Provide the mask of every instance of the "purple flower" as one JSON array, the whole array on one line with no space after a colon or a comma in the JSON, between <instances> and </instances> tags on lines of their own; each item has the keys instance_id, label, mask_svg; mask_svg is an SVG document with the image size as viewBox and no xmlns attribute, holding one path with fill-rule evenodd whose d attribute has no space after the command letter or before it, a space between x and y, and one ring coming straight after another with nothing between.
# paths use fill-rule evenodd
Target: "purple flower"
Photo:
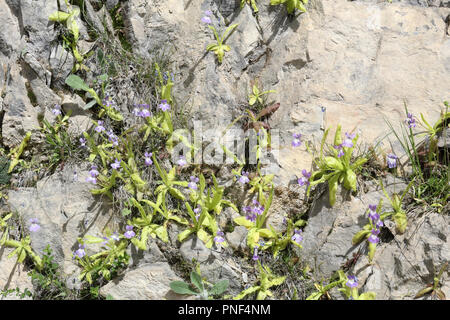
<instances>
[{"instance_id":1,"label":"purple flower","mask_svg":"<svg viewBox=\"0 0 450 320\"><path fill-rule=\"evenodd\" d=\"M304 169L303 168L302 173L303 177L302 177L298 179L298 184L301 186L307 185L308 186L310 182L309 181L310 178L312 173L307 171Z\"/></svg>"},{"instance_id":2,"label":"purple flower","mask_svg":"<svg viewBox=\"0 0 450 320\"><path fill-rule=\"evenodd\" d=\"M256 246L255 245L254 252L252 259L255 261L259 260L258 251L258 247Z\"/></svg>"},{"instance_id":3,"label":"purple flower","mask_svg":"<svg viewBox=\"0 0 450 320\"><path fill-rule=\"evenodd\" d=\"M301 244L299 243L303 240L302 231L303 230L297 229L294 230L294 234L291 238L291 240L297 243L297 244Z\"/></svg>"},{"instance_id":4,"label":"purple flower","mask_svg":"<svg viewBox=\"0 0 450 320\"><path fill-rule=\"evenodd\" d=\"M178 162L177 163L178 165L182 167L186 165L187 165L187 160L186 162L185 156L181 155L179 158Z\"/></svg>"},{"instance_id":5,"label":"purple flower","mask_svg":"<svg viewBox=\"0 0 450 320\"><path fill-rule=\"evenodd\" d=\"M379 220L378 220L376 224L376 226L378 229L382 227L383 225L384 227L384 225L383 221Z\"/></svg>"},{"instance_id":6,"label":"purple flower","mask_svg":"<svg viewBox=\"0 0 450 320\"><path fill-rule=\"evenodd\" d=\"M111 239L115 241L119 241L120 240L119 235L117 232L115 232L111 235Z\"/></svg>"},{"instance_id":7,"label":"purple flower","mask_svg":"<svg viewBox=\"0 0 450 320\"><path fill-rule=\"evenodd\" d=\"M414 118L412 114L410 113L407 114L407 119L404 121L407 123L409 128L413 128L416 127L415 119Z\"/></svg>"},{"instance_id":8,"label":"purple flower","mask_svg":"<svg viewBox=\"0 0 450 320\"><path fill-rule=\"evenodd\" d=\"M207 10L204 12L205 16L211 16L212 14L213 13L209 10Z\"/></svg>"},{"instance_id":9,"label":"purple flower","mask_svg":"<svg viewBox=\"0 0 450 320\"><path fill-rule=\"evenodd\" d=\"M387 163L389 168L396 168L397 166L397 162L398 158L395 154L391 154L391 153L387 155Z\"/></svg>"},{"instance_id":10,"label":"purple flower","mask_svg":"<svg viewBox=\"0 0 450 320\"><path fill-rule=\"evenodd\" d=\"M52 110L52 113L56 116L61 115L62 111L61 113L61 106L57 104L56 104Z\"/></svg>"},{"instance_id":11,"label":"purple flower","mask_svg":"<svg viewBox=\"0 0 450 320\"><path fill-rule=\"evenodd\" d=\"M198 220L200 216L201 210L201 209L199 206L197 207L193 210L196 215L195 218L196 216L196 220Z\"/></svg>"},{"instance_id":12,"label":"purple flower","mask_svg":"<svg viewBox=\"0 0 450 320\"><path fill-rule=\"evenodd\" d=\"M294 139L292 142L292 146L294 147L298 147L300 146L302 142L301 143L300 139L302 135L298 133L295 133L292 135Z\"/></svg>"},{"instance_id":13,"label":"purple flower","mask_svg":"<svg viewBox=\"0 0 450 320\"><path fill-rule=\"evenodd\" d=\"M88 141L84 138L82 136L79 140L81 145L81 147L86 147L86 142Z\"/></svg>"},{"instance_id":14,"label":"purple flower","mask_svg":"<svg viewBox=\"0 0 450 320\"><path fill-rule=\"evenodd\" d=\"M79 248L74 252L74 257L83 258L86 254L85 249L84 251L85 247L86 246L79 244Z\"/></svg>"},{"instance_id":15,"label":"purple flower","mask_svg":"<svg viewBox=\"0 0 450 320\"><path fill-rule=\"evenodd\" d=\"M160 105L157 106L161 109L161 110L165 112L165 111L170 110L170 106L167 101L168 100L163 99L165 100L162 100Z\"/></svg>"},{"instance_id":16,"label":"purple flower","mask_svg":"<svg viewBox=\"0 0 450 320\"><path fill-rule=\"evenodd\" d=\"M346 134L345 132L346 138L342 144L343 147L347 147L349 148L353 147L353 141L352 141L356 135L357 134L350 134L346 132Z\"/></svg>"},{"instance_id":17,"label":"purple flower","mask_svg":"<svg viewBox=\"0 0 450 320\"><path fill-rule=\"evenodd\" d=\"M198 190L197 183L199 180L200 179L194 176L191 176L190 179L191 182L188 185L188 187L194 190Z\"/></svg>"},{"instance_id":18,"label":"purple flower","mask_svg":"<svg viewBox=\"0 0 450 320\"><path fill-rule=\"evenodd\" d=\"M372 229L371 231L372 235L379 236L377 235L381 232L380 231L379 229Z\"/></svg>"},{"instance_id":19,"label":"purple flower","mask_svg":"<svg viewBox=\"0 0 450 320\"><path fill-rule=\"evenodd\" d=\"M369 205L369 213L368 215L370 219L374 222L378 220L380 217L380 216L376 211L377 206L375 205Z\"/></svg>"},{"instance_id":20,"label":"purple flower","mask_svg":"<svg viewBox=\"0 0 450 320\"><path fill-rule=\"evenodd\" d=\"M378 239L377 235L371 234L368 239L369 242L374 243L375 243L375 244L379 242L379 237Z\"/></svg>"},{"instance_id":21,"label":"purple flower","mask_svg":"<svg viewBox=\"0 0 450 320\"><path fill-rule=\"evenodd\" d=\"M249 173L244 171L243 170L239 179L239 182L243 184L245 184L249 182L250 181L248 177Z\"/></svg>"},{"instance_id":22,"label":"purple flower","mask_svg":"<svg viewBox=\"0 0 450 320\"><path fill-rule=\"evenodd\" d=\"M126 228L127 231L124 233L124 237L128 239L130 239L134 237L135 236L135 232L133 230L133 226L127 225Z\"/></svg>"},{"instance_id":23,"label":"purple flower","mask_svg":"<svg viewBox=\"0 0 450 320\"><path fill-rule=\"evenodd\" d=\"M86 178L86 182L87 182L95 184L97 183L97 181L95 177L90 176Z\"/></svg>"},{"instance_id":24,"label":"purple flower","mask_svg":"<svg viewBox=\"0 0 450 320\"><path fill-rule=\"evenodd\" d=\"M202 17L201 21L204 23L209 24L213 23L212 22L211 18L207 16L203 16L205 17Z\"/></svg>"},{"instance_id":25,"label":"purple flower","mask_svg":"<svg viewBox=\"0 0 450 320\"><path fill-rule=\"evenodd\" d=\"M223 238L224 234L222 231L217 231L217 234L215 238L214 236L214 240L216 244L219 244L225 241L224 236Z\"/></svg>"},{"instance_id":26,"label":"purple flower","mask_svg":"<svg viewBox=\"0 0 450 320\"><path fill-rule=\"evenodd\" d=\"M99 175L99 173L97 169L97 166L94 165L91 167L91 171L90 169L89 174L93 177L95 177Z\"/></svg>"},{"instance_id":27,"label":"purple flower","mask_svg":"<svg viewBox=\"0 0 450 320\"><path fill-rule=\"evenodd\" d=\"M132 112L134 114L132 115L139 116L140 116L140 109L137 107L135 107Z\"/></svg>"},{"instance_id":28,"label":"purple flower","mask_svg":"<svg viewBox=\"0 0 450 320\"><path fill-rule=\"evenodd\" d=\"M152 153L145 152L144 156L145 158L145 165L149 166L153 164L153 162L151 158L152 157Z\"/></svg>"},{"instance_id":29,"label":"purple flower","mask_svg":"<svg viewBox=\"0 0 450 320\"><path fill-rule=\"evenodd\" d=\"M143 118L146 118L151 116L151 112L147 109L146 108L142 109L139 113L139 116Z\"/></svg>"},{"instance_id":30,"label":"purple flower","mask_svg":"<svg viewBox=\"0 0 450 320\"><path fill-rule=\"evenodd\" d=\"M114 163L111 164L111 167L116 170L120 168L121 166L121 162L116 158Z\"/></svg>"},{"instance_id":31,"label":"purple flower","mask_svg":"<svg viewBox=\"0 0 450 320\"><path fill-rule=\"evenodd\" d=\"M346 283L346 286L350 287L348 288L353 288L358 286L358 284L356 276L347 276L348 280Z\"/></svg>"},{"instance_id":32,"label":"purple flower","mask_svg":"<svg viewBox=\"0 0 450 320\"><path fill-rule=\"evenodd\" d=\"M95 131L99 132L99 133L103 131L105 131L105 129L103 125L103 121L101 119L100 121L99 119L98 124L95 128Z\"/></svg>"},{"instance_id":33,"label":"purple flower","mask_svg":"<svg viewBox=\"0 0 450 320\"><path fill-rule=\"evenodd\" d=\"M29 220L31 224L29 228L30 233L31 232L35 232L39 231L40 227L39 223L38 225L38 220L35 218L33 218Z\"/></svg>"},{"instance_id":34,"label":"purple flower","mask_svg":"<svg viewBox=\"0 0 450 320\"><path fill-rule=\"evenodd\" d=\"M112 130L110 130L106 133L108 137L108 139L111 143L112 141L113 146L117 146L118 144L118 138L114 133Z\"/></svg>"},{"instance_id":35,"label":"purple flower","mask_svg":"<svg viewBox=\"0 0 450 320\"><path fill-rule=\"evenodd\" d=\"M256 214L254 213L250 214L249 213L246 217L246 219L252 222L255 222L257 218Z\"/></svg>"}]
</instances>

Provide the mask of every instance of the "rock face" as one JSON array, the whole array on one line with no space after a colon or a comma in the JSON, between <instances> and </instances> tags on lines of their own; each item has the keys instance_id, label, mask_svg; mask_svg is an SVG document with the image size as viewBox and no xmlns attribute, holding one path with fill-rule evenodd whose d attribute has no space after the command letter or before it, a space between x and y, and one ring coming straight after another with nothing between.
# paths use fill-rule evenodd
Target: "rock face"
<instances>
[{"instance_id":1,"label":"rock face","mask_svg":"<svg viewBox=\"0 0 450 320\"><path fill-rule=\"evenodd\" d=\"M30 224L29 219L37 218L41 227L40 231L31 233L31 242L33 250L41 255L48 244L53 251L54 261L62 266L65 274L72 274L77 268L72 259L74 251L78 249L78 244L77 240L85 235L100 236L106 227L110 227L114 232L117 228L111 215L111 209L104 201L100 201L90 193L91 184L85 182L88 172L84 169L67 167L61 173L57 173L38 182L36 188L20 188L16 191L10 191L8 196L11 209L17 211L28 229Z\"/></svg>"},{"instance_id":2,"label":"rock face","mask_svg":"<svg viewBox=\"0 0 450 320\"><path fill-rule=\"evenodd\" d=\"M170 289L169 284L173 281L182 281L182 279L175 275L168 264L163 262L159 262L151 264L146 264L136 269L127 271L123 278L114 280L109 283L101 289L101 294L106 296L111 295L114 299L121 300L149 300L176 299L180 299L181 296L174 294Z\"/></svg>"},{"instance_id":3,"label":"rock face","mask_svg":"<svg viewBox=\"0 0 450 320\"><path fill-rule=\"evenodd\" d=\"M9 248L0 248L0 291L5 291L9 289L14 289L18 288L22 292L26 289L32 292L33 286L31 280L31 278L27 275L27 271L23 265L16 263L16 255L11 258L6 257L14 250ZM0 296L0 300L19 300L21 297L17 297L15 293L10 293L6 297Z\"/></svg>"},{"instance_id":4,"label":"rock face","mask_svg":"<svg viewBox=\"0 0 450 320\"><path fill-rule=\"evenodd\" d=\"M405 120L404 102L414 115L422 113L431 124L437 119L444 100L450 100L450 0L395 0L391 3L371 0L310 0L307 12L296 17L287 16L285 6L270 6L267 0L258 2L259 12L256 16L248 4L240 9L240 0L204 0L200 1L158 0L99 1L86 0L83 17L76 18L80 29L79 51L84 54L97 46L88 32L87 24L99 33L118 34L108 12L120 5L125 25L123 31L135 52L151 62L158 61L160 54L169 56L174 77L173 97L192 110L192 120L202 122L204 142L213 142L232 121L245 113L251 88L256 81L261 90L277 90L268 95L268 102L280 102L280 108L265 121L270 125L273 139L271 161L262 168L267 173L274 173L275 193L268 221L277 231L284 231L283 217L299 215L306 205L304 189L294 186L303 169L310 171L313 158L305 144L320 141L325 128L342 125L343 131L359 133L364 144L374 145L388 133L387 119L394 124ZM368 266L365 245L351 246L351 238L367 223L366 208L385 196L373 183L367 191L352 197L340 191L335 207L329 208L327 191L318 197L308 213L308 224L304 229L303 249L297 253L324 275L329 276L338 269L361 247L363 255L351 271L358 276L363 290L376 291L378 299L397 299L412 298L416 292L432 281L433 270L450 259L448 215L410 213L406 234L397 234L389 224L385 227L392 239L384 239L377 249L373 264ZM92 110L82 110L86 102L78 95L69 94L63 80L72 72L75 60L71 52L59 40L62 27L48 20L50 13L67 8L64 0L0 0L0 119L2 144L7 150L17 146L29 130L39 140L39 117L48 115L54 104L60 104L65 111L72 110L69 129L76 137L91 126ZM93 197L85 180L87 168L66 166L64 170L37 182L36 187L8 191L8 202L12 210L17 211L27 229L31 218L37 218L41 226L40 232L31 234L33 249L40 254L50 244L57 263L61 264L65 275L76 279L77 268L72 259L72 252L77 249L77 239L86 235L99 236L106 227L118 230L114 212L104 199ZM117 299L159 299L184 298L170 291L169 282L181 279L170 264L167 253L161 251L154 241L145 253L129 247L131 262L125 273L101 288L101 295L111 295ZM246 228L237 226L226 237L232 249L207 248L193 236L181 244L176 240L181 228L172 223L169 227L170 245L186 262L198 261L203 276L213 283L223 279L230 280L229 294L239 293L243 287L241 280L242 268L231 260L230 250L246 251ZM22 290L32 287L21 266L14 266L14 259L4 259L9 251L0 249L0 289L18 287ZM221 36L230 24L239 25L225 41L231 48L220 65L213 52L206 52L207 45L215 42L213 32L200 20L210 9L212 24ZM129 112L134 103L143 103L139 92L132 92L126 84L139 75L135 69L112 80L122 88L115 93L121 111ZM240 208L246 198L246 186L233 187L234 175L226 168L218 181L227 188L227 194ZM101 68L96 69L96 54L86 58L90 71L77 73L89 80L96 79ZM226 208L218 221L221 229L225 229L237 214ZM406 185L388 177L387 186L389 192L400 192ZM402 154L396 139L386 139L381 146ZM448 128L439 139L438 148L449 148ZM293 133L302 133L302 145L296 148L291 145ZM125 117L125 123L130 126L136 123L133 117ZM442 290L450 297L448 280ZM242 119L233 128L242 128Z\"/></svg>"}]
</instances>

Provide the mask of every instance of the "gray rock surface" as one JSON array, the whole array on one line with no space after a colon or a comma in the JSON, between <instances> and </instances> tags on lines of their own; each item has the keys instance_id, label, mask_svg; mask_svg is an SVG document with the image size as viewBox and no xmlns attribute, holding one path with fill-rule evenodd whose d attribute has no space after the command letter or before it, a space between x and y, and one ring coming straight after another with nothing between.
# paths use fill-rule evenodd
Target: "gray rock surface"
<instances>
[{"instance_id":1,"label":"gray rock surface","mask_svg":"<svg viewBox=\"0 0 450 320\"><path fill-rule=\"evenodd\" d=\"M37 218L41 227L38 232L31 233L32 248L41 256L46 246L50 245L56 262L62 266L65 274L72 274L77 268L72 259L73 253L78 247L77 239L86 235L101 236L104 228L109 227L113 232L117 229L111 216L111 208L104 202L100 201L90 193L91 185L84 181L88 175L88 170L66 166L63 171L38 181L36 188L20 188L15 191L10 191L8 195L11 209L17 211L28 229L31 218ZM86 250L90 254L96 252L95 245L89 245ZM94 252L89 252L90 248Z\"/></svg>"}]
</instances>

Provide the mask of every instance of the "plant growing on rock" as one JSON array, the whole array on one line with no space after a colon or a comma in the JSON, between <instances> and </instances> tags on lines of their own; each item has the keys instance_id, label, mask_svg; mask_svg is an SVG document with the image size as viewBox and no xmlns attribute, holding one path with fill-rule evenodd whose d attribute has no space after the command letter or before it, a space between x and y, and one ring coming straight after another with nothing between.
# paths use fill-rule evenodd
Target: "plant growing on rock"
<instances>
[{"instance_id":1,"label":"plant growing on rock","mask_svg":"<svg viewBox=\"0 0 450 320\"><path fill-rule=\"evenodd\" d=\"M77 71L80 69L88 71L89 69L84 65L82 63L84 59L82 55L78 51L77 45L79 37L79 27L76 20L80 13L79 9L69 4L68 0L65 0L69 12L58 11L53 13L49 16L49 20L60 23L65 23L66 28L68 29L71 34L70 38L63 36L64 40L64 44L72 49L73 54L77 62L75 66L74 65L74 70Z\"/></svg>"},{"instance_id":2,"label":"plant growing on rock","mask_svg":"<svg viewBox=\"0 0 450 320\"><path fill-rule=\"evenodd\" d=\"M367 239L369 243L369 250L368 255L369 263L371 263L373 259L375 252L377 244L379 240L378 234L380 233L380 228L384 225L383 221L389 214L381 214L382 204L383 202L381 198L378 205L369 205L369 211L368 215L369 219L369 223L364 226L362 230L355 234L352 240L352 244L356 245L363 241L363 240Z\"/></svg>"},{"instance_id":3,"label":"plant growing on rock","mask_svg":"<svg viewBox=\"0 0 450 320\"><path fill-rule=\"evenodd\" d=\"M250 106L256 105L254 104L257 103L261 106L264 104L264 100L263 100L262 96L266 95L270 93L274 93L277 91L273 90L268 90L261 92L258 87L257 84L254 84L252 88L252 94L249 95L249 98L248 102Z\"/></svg>"},{"instance_id":4,"label":"plant growing on rock","mask_svg":"<svg viewBox=\"0 0 450 320\"><path fill-rule=\"evenodd\" d=\"M30 236L29 235L24 238L20 239L20 241L10 239L6 238L0 241L0 245L13 248L15 249L8 255L8 258L12 258L15 254L17 257L17 263L23 263L27 257L30 257L34 264L38 270L42 270L43 265L42 260L32 249Z\"/></svg>"},{"instance_id":5,"label":"plant growing on rock","mask_svg":"<svg viewBox=\"0 0 450 320\"><path fill-rule=\"evenodd\" d=\"M401 233L405 232L407 225L407 218L405 210L402 207L402 202L412 185L413 185L414 181L411 181L405 189L401 196L395 193L390 198L386 191L381 180L380 181L380 185L386 198L390 201L393 211L384 213L383 215L383 221L387 217L393 216L392 217L396 225L396 229Z\"/></svg>"},{"instance_id":6,"label":"plant growing on rock","mask_svg":"<svg viewBox=\"0 0 450 320\"><path fill-rule=\"evenodd\" d=\"M168 235L166 226L152 223L153 218L153 214L146 211L142 205L135 199L131 197L130 201L138 210L141 216L128 221L128 224L138 228L140 235L139 237L136 236L131 239L131 242L138 248L142 250L147 250L147 242L150 235L154 238L158 237L163 241L167 243L168 241Z\"/></svg>"},{"instance_id":7,"label":"plant growing on rock","mask_svg":"<svg viewBox=\"0 0 450 320\"><path fill-rule=\"evenodd\" d=\"M79 278L81 280L85 279L91 285L102 275L106 280L110 280L120 269L128 265L129 256L126 253L126 249L128 245L127 237L124 235L111 234L108 230L106 237L97 237L86 235L84 240L80 240L78 249L74 253L74 257L82 268ZM88 256L85 250L85 244L102 243L103 250L98 253Z\"/></svg>"},{"instance_id":8,"label":"plant growing on rock","mask_svg":"<svg viewBox=\"0 0 450 320\"><path fill-rule=\"evenodd\" d=\"M372 292L367 292L360 294L359 295L358 288L358 282L356 276L348 276L346 277L343 271L339 269L338 273L342 287L338 290L341 292L348 298L346 299L359 300L374 300L376 296L376 293Z\"/></svg>"},{"instance_id":9,"label":"plant growing on rock","mask_svg":"<svg viewBox=\"0 0 450 320\"><path fill-rule=\"evenodd\" d=\"M12 149L9 154L11 158L10 167L9 165L8 173L10 173L13 171L17 164L24 160L19 159L23 152L25 148L26 148L31 137L31 132L27 132L25 136L20 145Z\"/></svg>"},{"instance_id":10,"label":"plant growing on rock","mask_svg":"<svg viewBox=\"0 0 450 320\"><path fill-rule=\"evenodd\" d=\"M288 14L293 14L296 8L302 12L306 12L306 8L303 6L308 4L308 0L270 0L270 5L276 5L285 4L287 11Z\"/></svg>"},{"instance_id":11,"label":"plant growing on rock","mask_svg":"<svg viewBox=\"0 0 450 320\"><path fill-rule=\"evenodd\" d=\"M75 75L71 74L66 78L65 83L75 90L81 90L89 93L94 100L87 104L84 108L86 110L92 107L97 103L101 108L99 114L99 118L101 118L105 112L112 120L118 121L122 121L123 117L122 115L114 104L110 103L106 100L102 100L97 94L94 89L90 88L84 81L84 80L79 77Z\"/></svg>"},{"instance_id":12,"label":"plant growing on rock","mask_svg":"<svg viewBox=\"0 0 450 320\"><path fill-rule=\"evenodd\" d=\"M220 36L219 36L217 31L214 26L210 25L211 21L210 17L205 17L201 20L207 23L208 23L208 27L212 30L216 39L217 43L213 43L208 45L206 49L210 51L214 52L217 57L219 64L221 64L222 63L225 52L227 52L231 50L230 46L229 46L225 44L224 43L238 25L239 24L234 24L228 27L225 31L221 38Z\"/></svg>"},{"instance_id":13,"label":"plant growing on rock","mask_svg":"<svg viewBox=\"0 0 450 320\"><path fill-rule=\"evenodd\" d=\"M441 285L440 281L443 274L446 270L448 266L448 262L445 262L442 266L438 274L433 277L433 283L428 285L423 289L418 292L414 298L416 299L422 297L427 294L430 294L432 298L433 297L437 296L439 299L444 300L446 299L444 292L440 289Z\"/></svg>"},{"instance_id":14,"label":"plant growing on rock","mask_svg":"<svg viewBox=\"0 0 450 320\"><path fill-rule=\"evenodd\" d=\"M262 265L260 261L258 261L259 275L258 280L259 278L259 284L251 287L242 291L240 294L233 298L235 300L241 300L246 296L253 293L257 293L256 300L264 300L268 296L272 296L272 292L269 289L274 286L279 286L285 281L286 277L284 276L279 277L273 274L269 267Z\"/></svg>"},{"instance_id":15,"label":"plant growing on rock","mask_svg":"<svg viewBox=\"0 0 450 320\"><path fill-rule=\"evenodd\" d=\"M241 10L245 5L246 3L250 5L252 7L254 14L256 14L260 11L259 10L256 4L256 0L241 0L240 6Z\"/></svg>"},{"instance_id":16,"label":"plant growing on rock","mask_svg":"<svg viewBox=\"0 0 450 320\"><path fill-rule=\"evenodd\" d=\"M268 211L272 202L273 196L273 186L272 188L269 197L266 202L262 205L256 200L253 201L253 207L248 206L244 208L244 212L248 215L238 217L234 219L234 222L239 225L246 227L248 231L247 236L247 244L253 252L254 248L259 246L260 237L261 238L275 239L276 237L272 230L265 228L264 226L267 216Z\"/></svg>"},{"instance_id":17,"label":"plant growing on rock","mask_svg":"<svg viewBox=\"0 0 450 320\"><path fill-rule=\"evenodd\" d=\"M182 281L174 281L170 283L170 288L176 293L184 295L194 295L199 298L203 300L213 299L213 296L220 296L227 290L229 283L227 279L219 281L215 284L212 284L202 279L200 273L193 271L190 273L191 284L186 283Z\"/></svg>"},{"instance_id":18,"label":"plant growing on rock","mask_svg":"<svg viewBox=\"0 0 450 320\"><path fill-rule=\"evenodd\" d=\"M363 164L367 162L367 159L363 157L359 157L353 161L352 154L359 136L355 134L345 133L346 137L343 142L341 135L341 127L339 124L335 133L334 142L334 146L328 150L329 155L324 155L324 148L329 129L326 130L322 139L319 158L314 160L318 169L311 174L307 191L308 197L312 186L325 182L328 182L329 192L329 201L331 206L334 206L336 199L336 195L338 184L343 184L344 188L351 191L356 192L356 173L361 170Z\"/></svg>"}]
</instances>

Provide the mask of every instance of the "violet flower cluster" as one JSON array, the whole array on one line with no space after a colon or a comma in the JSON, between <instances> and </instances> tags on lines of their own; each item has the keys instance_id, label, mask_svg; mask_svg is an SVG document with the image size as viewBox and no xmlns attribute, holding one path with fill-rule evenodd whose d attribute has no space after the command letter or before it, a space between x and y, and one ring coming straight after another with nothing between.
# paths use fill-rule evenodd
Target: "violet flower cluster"
<instances>
[{"instance_id":1,"label":"violet flower cluster","mask_svg":"<svg viewBox=\"0 0 450 320\"><path fill-rule=\"evenodd\" d=\"M379 238L378 236L380 232L380 228L384 225L380 218L380 215L376 212L377 206L378 205L369 205L369 213L368 215L372 225L374 227L371 231L371 235L369 236L368 241L372 243L378 243L380 239Z\"/></svg>"},{"instance_id":2,"label":"violet flower cluster","mask_svg":"<svg viewBox=\"0 0 450 320\"><path fill-rule=\"evenodd\" d=\"M298 184L301 186L305 186L303 185L309 186L310 182L311 175L312 173L307 171L304 169L303 168L302 173L303 177L302 177L298 179Z\"/></svg>"},{"instance_id":3,"label":"violet flower cluster","mask_svg":"<svg viewBox=\"0 0 450 320\"><path fill-rule=\"evenodd\" d=\"M387 155L387 163L388 167L392 169L392 168L396 168L398 163L398 157L394 154L391 153Z\"/></svg>"},{"instance_id":4,"label":"violet flower cluster","mask_svg":"<svg viewBox=\"0 0 450 320\"><path fill-rule=\"evenodd\" d=\"M86 178L86 182L89 182L95 184L97 183L97 177L99 174L99 170L98 172L97 167L96 165L92 165L91 170L89 172L90 176Z\"/></svg>"},{"instance_id":5,"label":"violet flower cluster","mask_svg":"<svg viewBox=\"0 0 450 320\"><path fill-rule=\"evenodd\" d=\"M407 115L407 119L405 121L407 124L409 128L415 128L416 126L416 121L415 119L411 113L408 113Z\"/></svg>"},{"instance_id":6,"label":"violet flower cluster","mask_svg":"<svg viewBox=\"0 0 450 320\"><path fill-rule=\"evenodd\" d=\"M246 219L252 222L255 222L257 218L257 216L261 215L264 213L265 207L261 205L260 204L257 200L252 200L253 206L247 206L243 208L244 213L246 213Z\"/></svg>"}]
</instances>

